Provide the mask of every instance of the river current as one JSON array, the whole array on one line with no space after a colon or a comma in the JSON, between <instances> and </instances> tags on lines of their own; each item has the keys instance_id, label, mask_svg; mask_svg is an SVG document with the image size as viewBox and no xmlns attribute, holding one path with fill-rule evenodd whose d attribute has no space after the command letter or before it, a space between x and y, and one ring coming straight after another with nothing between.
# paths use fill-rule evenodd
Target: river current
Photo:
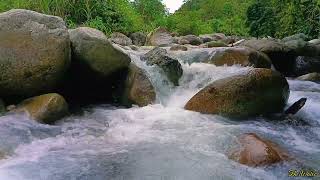
<instances>
[{"instance_id":1,"label":"river current","mask_svg":"<svg viewBox=\"0 0 320 180\"><path fill-rule=\"evenodd\" d=\"M129 109L109 105L87 106L82 112L65 118L59 121L53 126L39 124L20 114L10 114L0 117L0 152L4 153L7 158L0 160L0 180L209 180L276 179L290 179L287 172L291 169L311 168L320 171L320 84L304 81L288 80L291 91L288 106L303 97L309 98L306 105L296 116L308 122L310 126L297 126L270 120L261 117L238 121L215 115L206 115L184 110L184 106L191 97L204 87L214 81L229 76L244 73L249 67L234 66L230 67L217 67L213 65L201 63L188 64L184 58L179 59L183 67L184 73L180 81L180 86L176 87L169 83L159 68L155 66L150 67L140 60L141 53L129 51L133 62L146 71L156 90L157 99L155 104L144 107L133 107ZM266 167L252 168L237 163L229 159L228 155L240 134L252 132L271 140L287 150L295 160Z\"/></svg>"}]
</instances>

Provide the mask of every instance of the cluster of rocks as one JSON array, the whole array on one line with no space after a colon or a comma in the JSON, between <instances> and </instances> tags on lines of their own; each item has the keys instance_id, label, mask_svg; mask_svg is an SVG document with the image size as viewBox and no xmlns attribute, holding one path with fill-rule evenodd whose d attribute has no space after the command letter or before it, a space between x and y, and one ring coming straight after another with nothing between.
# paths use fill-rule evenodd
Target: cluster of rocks
<instances>
[{"instance_id":1,"label":"cluster of rocks","mask_svg":"<svg viewBox=\"0 0 320 180\"><path fill-rule=\"evenodd\" d=\"M8 111L13 112L26 112L31 118L43 123L51 124L58 119L68 114L68 103L74 106L102 102L116 102L130 105L133 103L143 106L147 105L155 101L155 91L145 72L141 69L133 64L128 54L121 48L112 42L128 46L133 44L142 45L146 42L142 33L136 33L131 35L132 40L128 38L120 33L113 34L109 40L103 32L91 28L85 27L68 30L63 20L59 17L51 16L27 10L22 10L12 10L0 14L0 112Z\"/></svg>"},{"instance_id":2,"label":"cluster of rocks","mask_svg":"<svg viewBox=\"0 0 320 180\"><path fill-rule=\"evenodd\" d=\"M129 49L137 51L144 49L151 49L140 59L150 66L158 66L173 85L178 86L179 80L183 74L183 69L178 59L191 63L199 62L213 64L217 66L231 66L236 64L255 67L242 75L233 76L216 81L204 88L187 102L185 109L202 113L220 115L235 118L244 118L275 113L282 113L289 97L289 86L285 76L300 76L296 79L318 82L320 77L320 40L310 40L305 35L299 34L279 40L270 38L262 39L248 39L244 40L219 33L196 36L188 35L179 37L163 28L158 28L147 35L140 32L132 33L129 37L121 33L112 33L109 39L102 31L86 27L68 30L62 18L42 14L27 10L11 10L0 15L0 113L5 111L16 112L26 112L31 118L43 123L52 124L58 119L68 114L69 105L81 105L110 102L131 106L133 104L145 106L154 102L156 98L155 90L145 71L134 64L124 49ZM275 145L254 134L245 134L239 141L242 147L229 157L243 164L254 166L276 163L287 159L287 155Z\"/></svg>"}]
</instances>

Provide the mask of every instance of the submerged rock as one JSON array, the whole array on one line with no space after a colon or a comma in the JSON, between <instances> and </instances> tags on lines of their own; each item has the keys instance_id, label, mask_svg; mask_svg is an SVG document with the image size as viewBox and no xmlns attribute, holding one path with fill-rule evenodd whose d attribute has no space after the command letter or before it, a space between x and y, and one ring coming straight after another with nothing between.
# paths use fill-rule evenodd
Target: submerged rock
<instances>
[{"instance_id":1,"label":"submerged rock","mask_svg":"<svg viewBox=\"0 0 320 180\"><path fill-rule=\"evenodd\" d=\"M252 66L258 68L271 68L271 62L268 56L253 49L237 47L230 47L226 48L217 48L212 55L209 60L203 62L205 62L210 63L219 66L226 65L231 66L235 64L239 64L243 66Z\"/></svg>"},{"instance_id":2,"label":"submerged rock","mask_svg":"<svg viewBox=\"0 0 320 180\"><path fill-rule=\"evenodd\" d=\"M147 38L145 34L141 32L135 32L137 33L132 33L130 36L131 39L133 44L137 46L144 46L146 42L146 38Z\"/></svg>"},{"instance_id":3,"label":"submerged rock","mask_svg":"<svg viewBox=\"0 0 320 180\"><path fill-rule=\"evenodd\" d=\"M124 46L129 46L133 44L131 39L127 37L127 36L123 34L118 32L113 32L115 33L112 33L110 38L108 39L112 42L116 44L118 44Z\"/></svg>"},{"instance_id":4,"label":"submerged rock","mask_svg":"<svg viewBox=\"0 0 320 180\"><path fill-rule=\"evenodd\" d=\"M168 31L164 28L157 28L152 32L148 34L146 44L148 46L165 46L169 45L173 43L173 38L170 33L169 31Z\"/></svg>"},{"instance_id":5,"label":"submerged rock","mask_svg":"<svg viewBox=\"0 0 320 180\"><path fill-rule=\"evenodd\" d=\"M112 45L108 40L104 33L95 29L90 28L86 27L81 27L76 29L70 30L70 37L72 44L72 60L78 63L84 68L90 69L90 70L103 76L107 76L121 69L128 67L131 61L130 57L118 47Z\"/></svg>"},{"instance_id":6,"label":"submerged rock","mask_svg":"<svg viewBox=\"0 0 320 180\"><path fill-rule=\"evenodd\" d=\"M288 160L289 158L286 152L280 148L274 143L268 140L264 139L253 133L249 133L247 134L241 135L239 139L238 138L239 146L241 146L232 152L232 154L228 157L242 164L253 167L264 166L272 165L273 164Z\"/></svg>"},{"instance_id":7,"label":"submerged rock","mask_svg":"<svg viewBox=\"0 0 320 180\"><path fill-rule=\"evenodd\" d=\"M19 9L15 9L0 14L0 96L3 98L13 98L15 102L17 97L22 98L35 95L41 92L46 92L56 88L57 84L61 81L70 62L70 44L69 35L65 23L62 18L58 17L41 14L33 11Z\"/></svg>"},{"instance_id":8,"label":"submerged rock","mask_svg":"<svg viewBox=\"0 0 320 180\"><path fill-rule=\"evenodd\" d=\"M186 51L189 49L185 46L181 45L174 45L169 49L172 51Z\"/></svg>"},{"instance_id":9,"label":"submerged rock","mask_svg":"<svg viewBox=\"0 0 320 180\"><path fill-rule=\"evenodd\" d=\"M147 76L145 71L135 65L131 63L128 74L126 82L126 85L124 99L125 103L131 105L132 103L135 104L139 105L140 107L145 106L151 104L155 101L156 97L155 89Z\"/></svg>"},{"instance_id":10,"label":"submerged rock","mask_svg":"<svg viewBox=\"0 0 320 180\"><path fill-rule=\"evenodd\" d=\"M142 60L146 61L148 65L156 65L160 67L164 72L169 80L176 86L180 85L179 84L179 80L183 74L183 70L181 65L178 60L174 59L171 57L169 57L166 50L158 47L150 51L144 56L143 55Z\"/></svg>"},{"instance_id":11,"label":"submerged rock","mask_svg":"<svg viewBox=\"0 0 320 180\"><path fill-rule=\"evenodd\" d=\"M16 112L24 112L28 113L30 117L37 121L41 123L50 124L54 123L57 120L63 117L68 114L68 105L64 98L60 95L55 93L50 93L52 94L47 94L38 96L25 100L16 107L13 111Z\"/></svg>"},{"instance_id":12,"label":"submerged rock","mask_svg":"<svg viewBox=\"0 0 320 180\"><path fill-rule=\"evenodd\" d=\"M219 114L225 116L237 118L245 118L249 117L282 112L287 102L289 95L289 86L286 78L279 73L268 69L251 69L246 74L233 76L216 81L204 88L193 97L189 101L185 106L185 109L202 113L211 114Z\"/></svg>"},{"instance_id":13,"label":"submerged rock","mask_svg":"<svg viewBox=\"0 0 320 180\"><path fill-rule=\"evenodd\" d=\"M309 74L308 74L298 77L297 80L306 81L320 82L320 73L311 73Z\"/></svg>"}]
</instances>

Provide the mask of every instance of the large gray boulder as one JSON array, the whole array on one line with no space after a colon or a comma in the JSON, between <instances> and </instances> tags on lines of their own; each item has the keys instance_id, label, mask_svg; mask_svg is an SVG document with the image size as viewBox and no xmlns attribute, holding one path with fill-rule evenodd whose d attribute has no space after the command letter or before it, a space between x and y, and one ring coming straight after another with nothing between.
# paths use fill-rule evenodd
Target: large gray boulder
<instances>
[{"instance_id":1,"label":"large gray boulder","mask_svg":"<svg viewBox=\"0 0 320 180\"><path fill-rule=\"evenodd\" d=\"M164 28L158 28L148 34L146 44L148 46L167 46L173 43L173 38L170 32L168 31Z\"/></svg>"},{"instance_id":2,"label":"large gray boulder","mask_svg":"<svg viewBox=\"0 0 320 180\"><path fill-rule=\"evenodd\" d=\"M15 9L0 14L0 96L4 98L19 97L28 97L43 92L51 91L62 80L70 62L70 44L69 35L64 21L60 17L50 16L27 10Z\"/></svg>"},{"instance_id":3,"label":"large gray boulder","mask_svg":"<svg viewBox=\"0 0 320 180\"><path fill-rule=\"evenodd\" d=\"M272 113L281 113L287 102L289 95L289 86L286 78L279 73L270 69L251 69L247 73L233 76L215 81L203 89L190 99L188 103L186 104L185 109L207 114L217 114L229 117L240 118L246 118L254 116L265 115Z\"/></svg>"},{"instance_id":4,"label":"large gray boulder","mask_svg":"<svg viewBox=\"0 0 320 180\"><path fill-rule=\"evenodd\" d=\"M87 67L90 70L103 76L107 76L121 69L127 68L131 61L130 57L123 51L118 47L116 45L112 45L108 40L104 33L98 30L86 27L79 27L81 28L74 29L69 31L72 45L72 60L77 62L83 66Z\"/></svg>"},{"instance_id":5,"label":"large gray boulder","mask_svg":"<svg viewBox=\"0 0 320 180\"><path fill-rule=\"evenodd\" d=\"M118 44L124 46L129 46L133 44L131 39L127 37L127 36L123 34L118 32L113 32L115 33L112 33L110 38L108 39L112 42L116 44Z\"/></svg>"},{"instance_id":6,"label":"large gray boulder","mask_svg":"<svg viewBox=\"0 0 320 180\"><path fill-rule=\"evenodd\" d=\"M124 103L129 105L134 104L136 104L140 106L140 107L145 106L146 106L155 102L156 96L155 90L145 71L142 69L131 63L129 67L129 70L128 75L126 81L125 89L125 93L123 99L124 99Z\"/></svg>"},{"instance_id":7,"label":"large gray boulder","mask_svg":"<svg viewBox=\"0 0 320 180\"><path fill-rule=\"evenodd\" d=\"M146 38L147 38L145 34L141 32L134 32L136 33L132 33L130 36L131 39L134 45L139 46L144 46L146 42Z\"/></svg>"},{"instance_id":8,"label":"large gray boulder","mask_svg":"<svg viewBox=\"0 0 320 180\"><path fill-rule=\"evenodd\" d=\"M181 65L178 60L177 60L173 58L168 55L166 50L158 47L150 51L144 56L141 59L147 62L147 65L156 65L160 67L163 70L167 77L174 85L178 86L180 77L183 75L183 70Z\"/></svg>"}]
</instances>

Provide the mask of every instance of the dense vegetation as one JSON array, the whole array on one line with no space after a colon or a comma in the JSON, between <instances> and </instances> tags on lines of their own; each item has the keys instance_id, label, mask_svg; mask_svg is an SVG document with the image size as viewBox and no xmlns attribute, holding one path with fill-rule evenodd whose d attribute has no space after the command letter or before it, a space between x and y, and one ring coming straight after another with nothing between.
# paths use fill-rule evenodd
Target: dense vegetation
<instances>
[{"instance_id":1,"label":"dense vegetation","mask_svg":"<svg viewBox=\"0 0 320 180\"><path fill-rule=\"evenodd\" d=\"M279 38L301 32L315 38L319 36L320 30L320 0L185 0L185 4L174 14L169 14L166 8L161 2L161 0L64 0L2 0L0 3L0 12L8 10L12 8L20 8L29 9L44 13L60 16L64 18L70 27L75 27L80 25L84 25L100 29L108 34L115 31L123 32L127 34L137 31L149 32L156 27L163 26L182 35L187 34L201 34L217 32L222 32L229 35L254 36L259 37L270 36Z\"/></svg>"}]
</instances>

